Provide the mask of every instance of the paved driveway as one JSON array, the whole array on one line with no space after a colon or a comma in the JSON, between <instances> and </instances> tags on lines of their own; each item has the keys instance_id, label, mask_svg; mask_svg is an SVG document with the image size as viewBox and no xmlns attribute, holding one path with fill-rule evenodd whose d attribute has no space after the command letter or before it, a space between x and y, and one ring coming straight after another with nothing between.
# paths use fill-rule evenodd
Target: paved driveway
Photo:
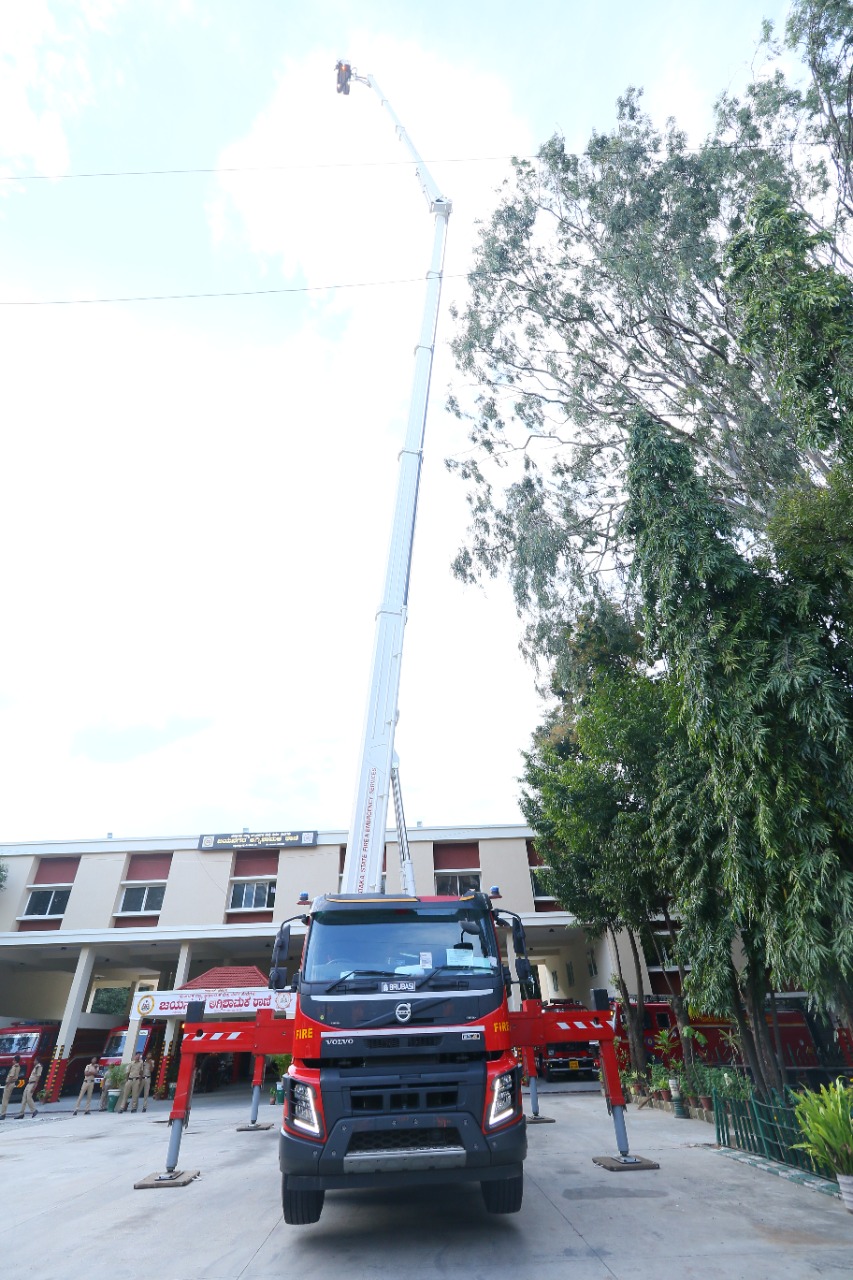
<instances>
[{"instance_id":1,"label":"paved driveway","mask_svg":"<svg viewBox=\"0 0 853 1280\"><path fill-rule=\"evenodd\" d=\"M203 1176L184 1190L133 1191L133 1182L165 1165L167 1104L158 1104L146 1115L72 1117L56 1108L43 1109L38 1118L0 1124L0 1174L4 1191L0 1227L0 1254L4 1276L60 1280L324 1280L441 1280L458 1275L470 1280L646 1280L675 1277L702 1280L802 1280L853 1276L853 1217L834 1199L731 1160L714 1149L712 1126L629 1107L628 1124L633 1150L660 1162L658 1172L609 1173L592 1164L592 1156L614 1151L612 1127L598 1095L555 1093L542 1098L542 1111L557 1123L531 1127L522 1213L505 1218L487 1216L477 1187L328 1194L321 1223L305 1228L285 1227L280 1212L276 1130L239 1134L234 1127L248 1118L249 1095L230 1092L198 1098L181 1152L181 1167L201 1169ZM263 1105L260 1119L278 1119L278 1109Z\"/></svg>"}]
</instances>

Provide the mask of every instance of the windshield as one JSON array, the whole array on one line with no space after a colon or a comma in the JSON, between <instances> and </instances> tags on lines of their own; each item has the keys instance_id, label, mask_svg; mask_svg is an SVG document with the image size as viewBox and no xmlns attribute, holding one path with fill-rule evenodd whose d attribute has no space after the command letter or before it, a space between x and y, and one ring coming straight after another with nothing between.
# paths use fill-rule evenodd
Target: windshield
<instances>
[{"instance_id":1,"label":"windshield","mask_svg":"<svg viewBox=\"0 0 853 1280\"><path fill-rule=\"evenodd\" d=\"M353 975L392 975L424 976L438 968L470 971L497 969L498 963L493 930L483 913L467 907L439 911L422 907L401 909L323 911L313 917L303 972L306 981L332 981Z\"/></svg>"},{"instance_id":2,"label":"windshield","mask_svg":"<svg viewBox=\"0 0 853 1280\"><path fill-rule=\"evenodd\" d=\"M126 1032L115 1035L109 1036L103 1055L105 1057L119 1057L122 1055L126 1039Z\"/></svg>"},{"instance_id":3,"label":"windshield","mask_svg":"<svg viewBox=\"0 0 853 1280\"><path fill-rule=\"evenodd\" d=\"M15 1034L0 1034L0 1054L9 1055L34 1053L37 1048L39 1037L38 1033L19 1033Z\"/></svg>"}]
</instances>

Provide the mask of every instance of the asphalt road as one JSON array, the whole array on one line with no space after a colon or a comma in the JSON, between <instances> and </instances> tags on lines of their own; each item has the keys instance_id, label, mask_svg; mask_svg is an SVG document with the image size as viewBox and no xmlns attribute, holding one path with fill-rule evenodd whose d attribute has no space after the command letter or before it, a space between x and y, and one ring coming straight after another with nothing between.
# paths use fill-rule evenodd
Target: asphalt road
<instances>
[{"instance_id":1,"label":"asphalt road","mask_svg":"<svg viewBox=\"0 0 853 1280\"><path fill-rule=\"evenodd\" d=\"M614 1153L613 1129L599 1095L551 1090L542 1096L542 1111L557 1123L530 1127L524 1204L520 1213L506 1218L486 1215L477 1186L388 1192L328 1193L319 1225L288 1228L280 1212L276 1130L240 1133L235 1126L248 1120L249 1093L231 1091L198 1098L181 1150L181 1168L201 1170L201 1177L184 1189L135 1191L132 1183L165 1166L168 1104L154 1104L147 1114L70 1116L67 1102L19 1122L9 1117L0 1127L0 1176L4 1192L0 1220L0 1254L4 1276L59 1280L257 1280L340 1280L344 1275L366 1280L444 1280L457 1274L469 1280L660 1280L661 1276L706 1280L803 1280L853 1276L853 1218L837 1200L732 1160L714 1149L712 1126L629 1107L628 1126L633 1150L660 1162L658 1172L609 1173L592 1164L592 1156ZM260 1119L278 1121L278 1109L263 1104Z\"/></svg>"}]
</instances>

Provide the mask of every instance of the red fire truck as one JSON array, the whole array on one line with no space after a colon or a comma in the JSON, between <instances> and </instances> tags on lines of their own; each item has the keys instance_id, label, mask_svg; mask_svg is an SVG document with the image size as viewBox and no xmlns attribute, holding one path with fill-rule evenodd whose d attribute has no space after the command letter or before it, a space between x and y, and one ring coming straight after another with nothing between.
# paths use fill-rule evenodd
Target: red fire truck
<instances>
[{"instance_id":1,"label":"red fire truck","mask_svg":"<svg viewBox=\"0 0 853 1280\"><path fill-rule=\"evenodd\" d=\"M126 1044L129 1024L125 1024L111 1028L99 1059L99 1064L103 1070L121 1063ZM139 1026L134 1053L140 1053L144 1056L153 1051L156 1038L162 1038L162 1026L152 1022L142 1022Z\"/></svg>"},{"instance_id":2,"label":"red fire truck","mask_svg":"<svg viewBox=\"0 0 853 1280\"><path fill-rule=\"evenodd\" d=\"M558 1077L595 1079L598 1075L600 1063L596 1047L589 1042L560 1038L535 1048L534 1056L537 1075L549 1082ZM551 1001L543 1005L543 1011L556 1013L582 1009L580 1002L568 999Z\"/></svg>"},{"instance_id":3,"label":"red fire truck","mask_svg":"<svg viewBox=\"0 0 853 1280\"><path fill-rule=\"evenodd\" d=\"M16 1055L20 1055L22 1072L19 1081L18 1089L22 1090L24 1078L28 1078L35 1060L41 1061L43 1072L42 1081L46 1082L59 1031L59 1022L30 1023L22 1022L0 1028L0 1085L4 1082L8 1070ZM102 1047L102 1031L82 1028L76 1034L63 1081L62 1094L72 1094L79 1090L85 1065Z\"/></svg>"},{"instance_id":4,"label":"red fire truck","mask_svg":"<svg viewBox=\"0 0 853 1280\"><path fill-rule=\"evenodd\" d=\"M850 1037L843 1029L835 1029L807 1013L804 1009L782 999L777 1013L784 1063L794 1079L815 1083L834 1076L840 1068L853 1068ZM652 999L644 1004L644 1045L651 1061L681 1061L682 1053L675 1015L670 1002ZM737 1049L736 1027L729 1020L691 1014L691 1023L697 1032L696 1049L698 1058L710 1065L725 1065L740 1061ZM621 1066L628 1067L629 1058L620 1002L614 1005L617 1021L617 1050ZM668 1032L670 1046L665 1052L660 1035L661 1031ZM774 1036L770 1013L767 1017L772 1042Z\"/></svg>"},{"instance_id":5,"label":"red fire truck","mask_svg":"<svg viewBox=\"0 0 853 1280\"><path fill-rule=\"evenodd\" d=\"M5 1083L6 1076L16 1056L20 1057L21 1072L12 1101L17 1101L22 1094L25 1082L28 1078L35 1062L40 1060L43 1070L43 1079L46 1075L56 1043L59 1023L29 1023L21 1022L0 1028L0 1085Z\"/></svg>"}]
</instances>

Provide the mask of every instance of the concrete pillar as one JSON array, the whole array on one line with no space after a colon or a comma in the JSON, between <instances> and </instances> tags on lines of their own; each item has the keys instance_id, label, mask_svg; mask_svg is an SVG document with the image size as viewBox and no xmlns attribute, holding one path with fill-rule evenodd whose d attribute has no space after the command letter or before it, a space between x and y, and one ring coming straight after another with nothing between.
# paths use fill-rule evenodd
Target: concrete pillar
<instances>
[{"instance_id":1,"label":"concrete pillar","mask_svg":"<svg viewBox=\"0 0 853 1280\"><path fill-rule=\"evenodd\" d=\"M172 1059L179 1048L178 1038L183 1019L169 1017L166 1021L163 1050L156 1081L156 1092L166 1089L169 1067ZM185 984L188 978L192 955L192 945L186 942L181 944L174 980L174 988L178 989Z\"/></svg>"},{"instance_id":2,"label":"concrete pillar","mask_svg":"<svg viewBox=\"0 0 853 1280\"><path fill-rule=\"evenodd\" d=\"M44 1087L47 1100L52 1102L59 1099L72 1047L90 983L95 961L95 950L90 946L82 946L80 952L74 976L66 1003L51 1064Z\"/></svg>"}]
</instances>

